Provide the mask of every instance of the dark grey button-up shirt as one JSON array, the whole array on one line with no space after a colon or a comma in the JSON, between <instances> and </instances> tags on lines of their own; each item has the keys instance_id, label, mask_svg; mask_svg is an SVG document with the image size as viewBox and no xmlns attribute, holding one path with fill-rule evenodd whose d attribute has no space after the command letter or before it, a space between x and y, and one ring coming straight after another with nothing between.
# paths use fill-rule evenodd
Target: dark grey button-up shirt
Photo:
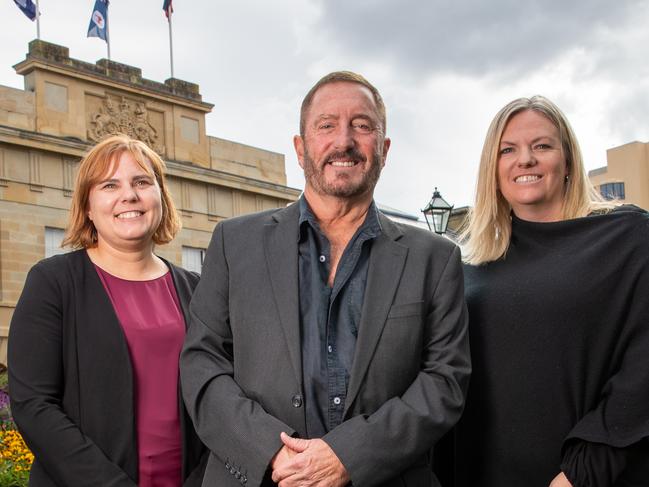
<instances>
[{"instance_id":1,"label":"dark grey button-up shirt","mask_svg":"<svg viewBox=\"0 0 649 487\"><path fill-rule=\"evenodd\" d=\"M321 230L303 195L300 200L299 239L299 281L302 361L307 430L309 438L320 438L342 422L348 383L355 350L366 282L372 240L381 233L376 205L372 202L364 222L349 242L339 262L333 286L329 287L327 283L330 270L330 243Z\"/></svg>"}]
</instances>

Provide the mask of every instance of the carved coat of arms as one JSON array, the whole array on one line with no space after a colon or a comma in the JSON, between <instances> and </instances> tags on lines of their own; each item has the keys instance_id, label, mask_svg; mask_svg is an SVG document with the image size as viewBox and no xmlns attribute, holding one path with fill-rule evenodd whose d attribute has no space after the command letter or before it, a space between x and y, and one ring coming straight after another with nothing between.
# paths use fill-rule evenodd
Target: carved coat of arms
<instances>
[{"instance_id":1,"label":"carved coat of arms","mask_svg":"<svg viewBox=\"0 0 649 487\"><path fill-rule=\"evenodd\" d=\"M108 135L122 133L142 141L148 145L159 154L164 154L164 146L160 145L157 131L148 121L146 106L141 102L130 102L123 97L118 101L106 95L102 104L96 112L90 114L89 121L88 138L96 143Z\"/></svg>"}]
</instances>

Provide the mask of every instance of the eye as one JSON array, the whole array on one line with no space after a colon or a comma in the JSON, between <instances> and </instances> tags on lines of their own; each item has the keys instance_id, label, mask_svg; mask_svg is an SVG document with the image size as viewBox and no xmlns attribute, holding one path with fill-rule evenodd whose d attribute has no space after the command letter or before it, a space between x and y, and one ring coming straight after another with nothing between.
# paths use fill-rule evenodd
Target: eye
<instances>
[{"instance_id":1,"label":"eye","mask_svg":"<svg viewBox=\"0 0 649 487\"><path fill-rule=\"evenodd\" d=\"M365 121L356 121L352 122L352 128L357 132L366 134L372 132L374 128L373 127L369 122Z\"/></svg>"},{"instance_id":2,"label":"eye","mask_svg":"<svg viewBox=\"0 0 649 487\"><path fill-rule=\"evenodd\" d=\"M318 124L317 128L318 130L322 130L324 131L333 129L334 126L333 123L329 122L323 122L319 124Z\"/></svg>"},{"instance_id":3,"label":"eye","mask_svg":"<svg viewBox=\"0 0 649 487\"><path fill-rule=\"evenodd\" d=\"M552 148L552 146L548 144L544 143L538 143L534 148L538 150L548 150Z\"/></svg>"},{"instance_id":4,"label":"eye","mask_svg":"<svg viewBox=\"0 0 649 487\"><path fill-rule=\"evenodd\" d=\"M117 188L117 185L114 183L110 182L101 186L101 189L105 189L109 190Z\"/></svg>"},{"instance_id":5,"label":"eye","mask_svg":"<svg viewBox=\"0 0 649 487\"><path fill-rule=\"evenodd\" d=\"M150 181L146 179L140 179L135 182L136 187L137 186L140 187L144 187L148 186L152 184L151 181Z\"/></svg>"},{"instance_id":6,"label":"eye","mask_svg":"<svg viewBox=\"0 0 649 487\"><path fill-rule=\"evenodd\" d=\"M513 152L513 149L510 147L505 147L500 150L499 153L501 155L509 154Z\"/></svg>"}]
</instances>

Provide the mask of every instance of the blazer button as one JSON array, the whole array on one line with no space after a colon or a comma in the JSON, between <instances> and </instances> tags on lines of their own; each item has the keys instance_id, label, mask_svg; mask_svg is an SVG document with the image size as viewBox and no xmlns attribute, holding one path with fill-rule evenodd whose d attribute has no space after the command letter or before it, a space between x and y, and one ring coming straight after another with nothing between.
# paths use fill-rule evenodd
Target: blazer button
<instances>
[{"instance_id":1,"label":"blazer button","mask_svg":"<svg viewBox=\"0 0 649 487\"><path fill-rule=\"evenodd\" d=\"M301 407L303 402L302 397L300 394L297 394L292 397L292 403L293 407L298 408L300 408Z\"/></svg>"}]
</instances>

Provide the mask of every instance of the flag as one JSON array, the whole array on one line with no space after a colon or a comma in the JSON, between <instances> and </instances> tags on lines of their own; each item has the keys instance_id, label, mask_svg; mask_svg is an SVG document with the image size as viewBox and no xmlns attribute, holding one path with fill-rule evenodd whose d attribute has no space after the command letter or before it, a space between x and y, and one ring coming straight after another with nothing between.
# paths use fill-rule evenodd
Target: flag
<instances>
[{"instance_id":1,"label":"flag","mask_svg":"<svg viewBox=\"0 0 649 487\"><path fill-rule=\"evenodd\" d=\"M163 11L164 11L167 18L169 19L172 13L173 13L172 0L164 0L163 5Z\"/></svg>"},{"instance_id":2,"label":"flag","mask_svg":"<svg viewBox=\"0 0 649 487\"><path fill-rule=\"evenodd\" d=\"M88 30L87 37L97 37L107 41L107 33L108 15L107 13L109 0L96 0L92 14Z\"/></svg>"},{"instance_id":3,"label":"flag","mask_svg":"<svg viewBox=\"0 0 649 487\"><path fill-rule=\"evenodd\" d=\"M36 7L32 0L14 0L14 2L19 8L29 19L33 21L37 17Z\"/></svg>"}]
</instances>

